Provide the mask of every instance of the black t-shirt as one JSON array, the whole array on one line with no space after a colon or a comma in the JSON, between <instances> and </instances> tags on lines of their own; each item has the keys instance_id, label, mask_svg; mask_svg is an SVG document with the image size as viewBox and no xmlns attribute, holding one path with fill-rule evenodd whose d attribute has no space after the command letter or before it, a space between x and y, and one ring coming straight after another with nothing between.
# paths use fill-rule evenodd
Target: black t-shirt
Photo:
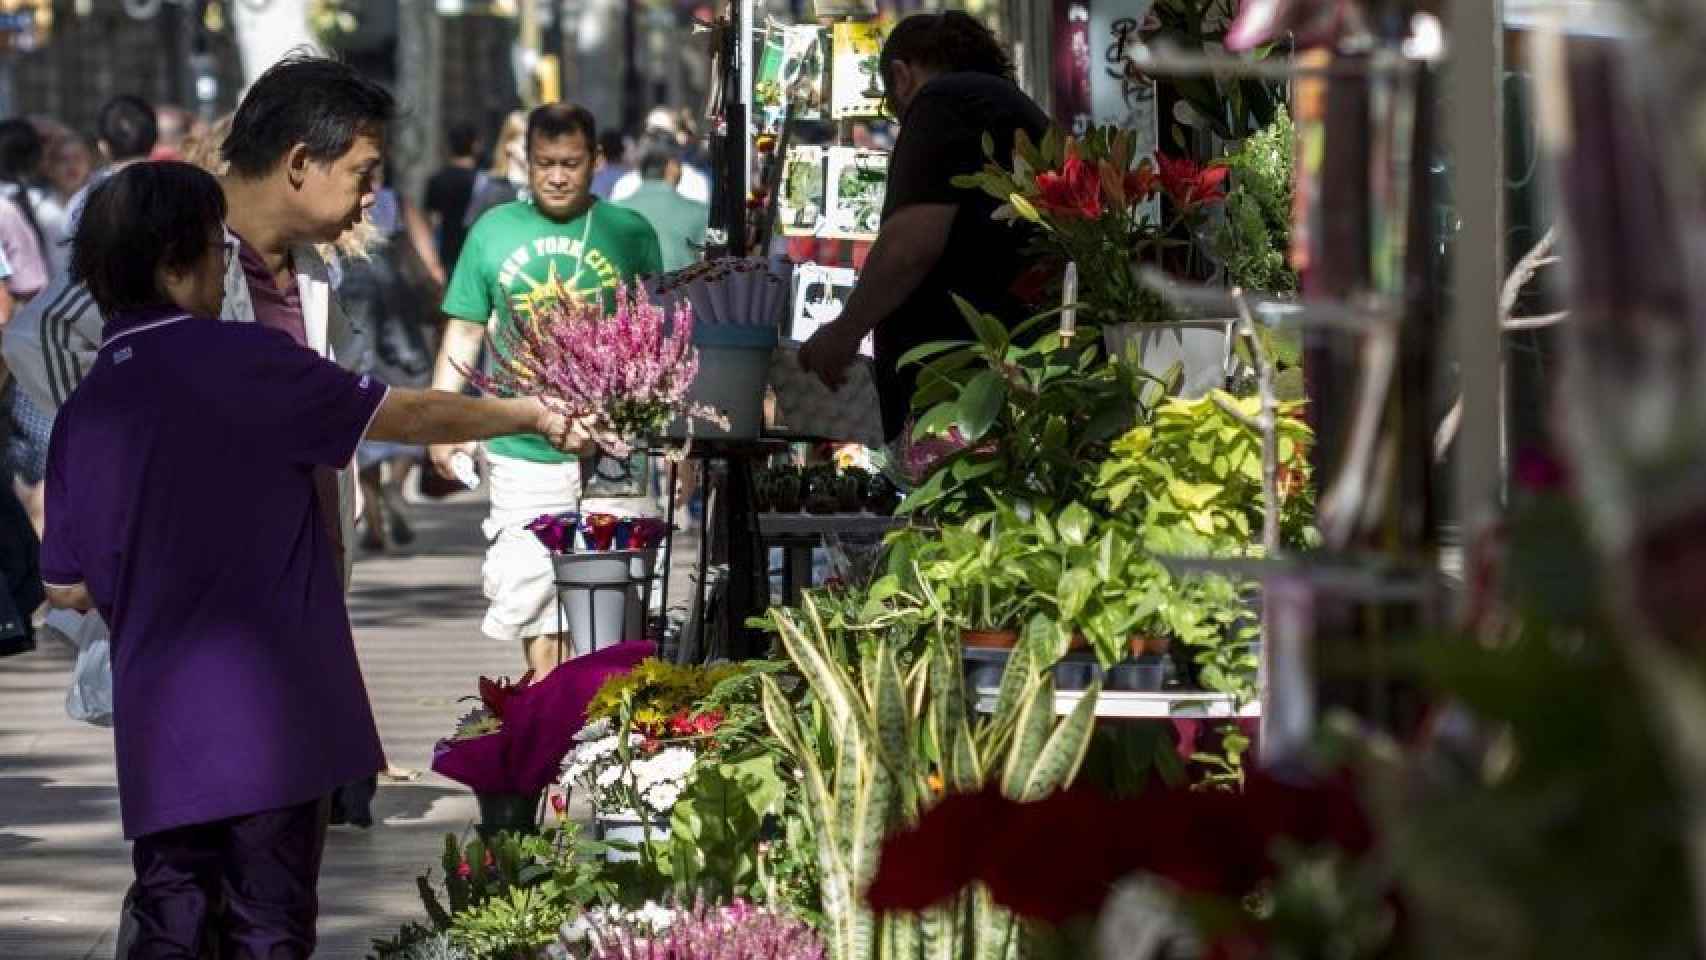
<instances>
[{"instance_id":1,"label":"black t-shirt","mask_svg":"<svg viewBox=\"0 0 1706 960\"><path fill-rule=\"evenodd\" d=\"M474 169L451 166L438 171L428 181L424 206L427 212L437 215L439 220L439 256L447 271L453 270L467 235L466 214L472 195L477 173Z\"/></svg>"},{"instance_id":2,"label":"black t-shirt","mask_svg":"<svg viewBox=\"0 0 1706 960\"><path fill-rule=\"evenodd\" d=\"M875 330L875 372L886 437L893 439L902 431L915 390L918 368L897 369L894 363L915 346L934 341L971 339L972 333L952 301L954 293L1011 325L1023 320L1027 310L1011 290L1025 266L1022 250L1028 239L1020 230L991 219L1000 202L981 191L952 186L955 177L980 171L986 162L981 140L986 132L994 141L996 159L1010 165L1016 130L1022 129L1038 141L1050 126L1046 114L1009 80L980 73L952 73L931 79L908 107L891 161L884 213L885 220L904 207L917 204L958 204L944 255L907 300Z\"/></svg>"}]
</instances>

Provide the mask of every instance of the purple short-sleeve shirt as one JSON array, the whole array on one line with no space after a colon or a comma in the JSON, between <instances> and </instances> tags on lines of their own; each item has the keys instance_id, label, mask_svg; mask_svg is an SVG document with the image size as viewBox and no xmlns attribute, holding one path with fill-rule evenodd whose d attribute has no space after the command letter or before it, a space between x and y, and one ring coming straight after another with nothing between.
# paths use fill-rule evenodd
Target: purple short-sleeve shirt
<instances>
[{"instance_id":1,"label":"purple short-sleeve shirt","mask_svg":"<svg viewBox=\"0 0 1706 960\"><path fill-rule=\"evenodd\" d=\"M272 328L185 317L175 309L115 317L93 368L56 417L46 479L49 521L40 556L43 579L51 584L86 583L112 634L116 755L126 838L305 802L382 768L383 755L357 660L332 544L316 508L314 469L347 465L387 393L383 383L345 371Z\"/></svg>"}]
</instances>

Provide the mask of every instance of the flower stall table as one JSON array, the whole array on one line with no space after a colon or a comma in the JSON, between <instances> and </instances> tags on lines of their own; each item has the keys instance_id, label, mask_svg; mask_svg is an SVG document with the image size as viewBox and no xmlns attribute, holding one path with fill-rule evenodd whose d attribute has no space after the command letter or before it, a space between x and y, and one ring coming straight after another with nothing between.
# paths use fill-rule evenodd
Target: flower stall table
<instances>
[{"instance_id":1,"label":"flower stall table","mask_svg":"<svg viewBox=\"0 0 1706 960\"><path fill-rule=\"evenodd\" d=\"M864 543L880 541L887 533L908 524L907 518L869 514L814 514L768 512L755 515L761 557L769 547L780 547L784 552L782 589L784 606L797 606L801 587L810 581L812 549L825 545L828 538Z\"/></svg>"},{"instance_id":2,"label":"flower stall table","mask_svg":"<svg viewBox=\"0 0 1706 960\"><path fill-rule=\"evenodd\" d=\"M1234 716L1231 697L1221 694L1194 692L1174 693L1152 692L1104 691L1099 695L1095 711L1096 717L1112 719L1190 720L1213 719L1226 719ZM1083 691L1056 691L1055 696L1056 715L1069 715L1083 698ZM998 689L985 687L977 690L976 709L982 713L994 713L999 693ZM1240 718L1253 719L1261 717L1261 703L1257 701L1246 705L1235 714Z\"/></svg>"}]
</instances>

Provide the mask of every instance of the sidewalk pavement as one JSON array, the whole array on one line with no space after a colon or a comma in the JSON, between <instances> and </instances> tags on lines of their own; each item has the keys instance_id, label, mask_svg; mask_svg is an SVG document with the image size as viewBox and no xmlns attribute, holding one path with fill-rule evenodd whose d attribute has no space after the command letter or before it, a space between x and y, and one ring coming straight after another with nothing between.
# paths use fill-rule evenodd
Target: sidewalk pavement
<instances>
[{"instance_id":1,"label":"sidewalk pavement","mask_svg":"<svg viewBox=\"0 0 1706 960\"><path fill-rule=\"evenodd\" d=\"M381 785L374 803L374 828L332 827L321 875L320 959L362 960L372 938L390 936L402 923L422 915L413 879L438 859L444 833L465 831L478 814L471 792L428 771L432 746L471 705L457 701L474 693L477 677L523 673L520 649L486 639L478 631L485 606L480 579L482 502L472 499L409 508L419 539L407 549L358 561L349 606L359 654L387 755L394 765L423 771L419 782ZM44 638L33 654L0 660L0 956L8 960L104 960L111 958L120 902L130 880L129 851L121 836L110 732L70 720L63 703L74 653L56 640ZM690 558L696 541L685 535L677 538L678 555Z\"/></svg>"}]
</instances>

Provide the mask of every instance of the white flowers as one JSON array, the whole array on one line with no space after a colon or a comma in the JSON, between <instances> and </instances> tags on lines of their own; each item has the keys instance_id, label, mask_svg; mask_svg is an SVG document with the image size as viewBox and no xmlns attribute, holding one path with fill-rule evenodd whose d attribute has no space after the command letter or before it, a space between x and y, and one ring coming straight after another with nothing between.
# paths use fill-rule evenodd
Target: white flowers
<instances>
[{"instance_id":1,"label":"white flowers","mask_svg":"<svg viewBox=\"0 0 1706 960\"><path fill-rule=\"evenodd\" d=\"M642 809L651 816L667 816L690 781L697 758L696 750L673 745L648 754L645 749L647 739L639 734L629 734L629 762L624 766L617 737L605 722L582 732L595 736L582 740L567 757L561 782L568 787L578 786L591 794L594 807L601 812Z\"/></svg>"}]
</instances>

